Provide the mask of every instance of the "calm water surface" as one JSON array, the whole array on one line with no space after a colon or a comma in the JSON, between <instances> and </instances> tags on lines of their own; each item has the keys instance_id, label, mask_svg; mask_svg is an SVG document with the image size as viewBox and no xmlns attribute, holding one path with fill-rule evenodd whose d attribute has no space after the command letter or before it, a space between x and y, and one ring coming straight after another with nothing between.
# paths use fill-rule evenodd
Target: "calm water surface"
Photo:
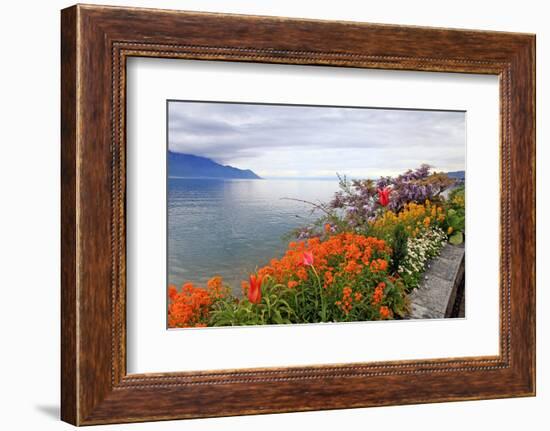
<instances>
[{"instance_id":1,"label":"calm water surface","mask_svg":"<svg viewBox=\"0 0 550 431\"><path fill-rule=\"evenodd\" d=\"M321 215L318 210L311 215L312 206L285 198L327 202L338 188L338 181L317 180L230 180L169 178L168 183L168 282L179 286L185 282L190 281L204 285L210 277L220 274L236 293L240 292L240 281L246 279L249 273L266 264L274 257L281 257L289 242L282 237L293 229L307 224Z\"/></svg>"}]
</instances>

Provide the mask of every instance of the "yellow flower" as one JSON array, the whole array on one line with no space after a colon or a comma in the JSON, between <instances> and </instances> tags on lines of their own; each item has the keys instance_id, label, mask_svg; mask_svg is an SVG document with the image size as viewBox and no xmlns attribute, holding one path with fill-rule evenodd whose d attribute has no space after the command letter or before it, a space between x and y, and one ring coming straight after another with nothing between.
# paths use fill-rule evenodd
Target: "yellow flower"
<instances>
[{"instance_id":1,"label":"yellow flower","mask_svg":"<svg viewBox=\"0 0 550 431\"><path fill-rule=\"evenodd\" d=\"M450 235L453 231L454 230L452 226L449 226L448 231L447 229L447 234Z\"/></svg>"},{"instance_id":2,"label":"yellow flower","mask_svg":"<svg viewBox=\"0 0 550 431\"><path fill-rule=\"evenodd\" d=\"M385 231L392 228L398 223L404 225L407 231L415 231L415 228L418 227L417 232L424 227L429 228L433 222L437 222L442 223L445 219L445 215L443 209L439 206L427 200L422 204L411 202L407 203L401 211L397 213L391 211L387 211L375 220L369 223L378 231Z\"/></svg>"}]
</instances>

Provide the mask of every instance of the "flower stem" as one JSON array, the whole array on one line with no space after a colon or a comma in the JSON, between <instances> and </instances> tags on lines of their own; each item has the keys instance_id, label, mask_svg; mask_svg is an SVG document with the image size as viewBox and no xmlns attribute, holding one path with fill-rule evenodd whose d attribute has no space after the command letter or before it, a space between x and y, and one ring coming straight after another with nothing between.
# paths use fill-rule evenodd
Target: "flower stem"
<instances>
[{"instance_id":1,"label":"flower stem","mask_svg":"<svg viewBox=\"0 0 550 431\"><path fill-rule=\"evenodd\" d=\"M320 278L318 274L313 265L311 265L311 268L317 279L321 304L321 320L322 322L326 322L326 317L327 319L326 312L326 306L325 299L323 293L323 288L321 284Z\"/></svg>"}]
</instances>

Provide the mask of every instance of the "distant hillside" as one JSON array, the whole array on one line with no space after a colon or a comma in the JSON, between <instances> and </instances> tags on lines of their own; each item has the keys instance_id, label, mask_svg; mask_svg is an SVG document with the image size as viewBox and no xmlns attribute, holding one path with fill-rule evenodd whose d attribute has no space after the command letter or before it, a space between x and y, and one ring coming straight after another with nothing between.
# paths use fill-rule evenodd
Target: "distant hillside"
<instances>
[{"instance_id":1,"label":"distant hillside","mask_svg":"<svg viewBox=\"0 0 550 431\"><path fill-rule=\"evenodd\" d=\"M237 179L262 179L250 169L244 170L230 166L226 166L219 164L208 158L187 154L177 153L170 151L168 153L168 176L173 177L204 178Z\"/></svg>"},{"instance_id":2,"label":"distant hillside","mask_svg":"<svg viewBox=\"0 0 550 431\"><path fill-rule=\"evenodd\" d=\"M462 181L464 181L465 177L465 171L455 171L453 172L447 172L448 177Z\"/></svg>"}]
</instances>

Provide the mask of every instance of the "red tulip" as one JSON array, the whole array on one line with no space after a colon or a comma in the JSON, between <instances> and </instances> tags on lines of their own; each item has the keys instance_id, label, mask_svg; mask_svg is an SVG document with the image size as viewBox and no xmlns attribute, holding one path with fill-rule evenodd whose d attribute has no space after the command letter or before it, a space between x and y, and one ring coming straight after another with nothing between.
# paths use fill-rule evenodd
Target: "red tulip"
<instances>
[{"instance_id":1,"label":"red tulip","mask_svg":"<svg viewBox=\"0 0 550 431\"><path fill-rule=\"evenodd\" d=\"M384 207L388 205L390 201L389 196L391 189L392 188L386 187L383 189L378 189L378 193L379 203Z\"/></svg>"},{"instance_id":2,"label":"red tulip","mask_svg":"<svg viewBox=\"0 0 550 431\"><path fill-rule=\"evenodd\" d=\"M250 286L248 290L248 298L251 303L257 304L261 302L261 287L263 279L262 276L258 276L251 274L249 280Z\"/></svg>"},{"instance_id":3,"label":"red tulip","mask_svg":"<svg viewBox=\"0 0 550 431\"><path fill-rule=\"evenodd\" d=\"M303 264L307 266L312 266L314 261L313 253L311 251L307 251L303 253Z\"/></svg>"}]
</instances>

